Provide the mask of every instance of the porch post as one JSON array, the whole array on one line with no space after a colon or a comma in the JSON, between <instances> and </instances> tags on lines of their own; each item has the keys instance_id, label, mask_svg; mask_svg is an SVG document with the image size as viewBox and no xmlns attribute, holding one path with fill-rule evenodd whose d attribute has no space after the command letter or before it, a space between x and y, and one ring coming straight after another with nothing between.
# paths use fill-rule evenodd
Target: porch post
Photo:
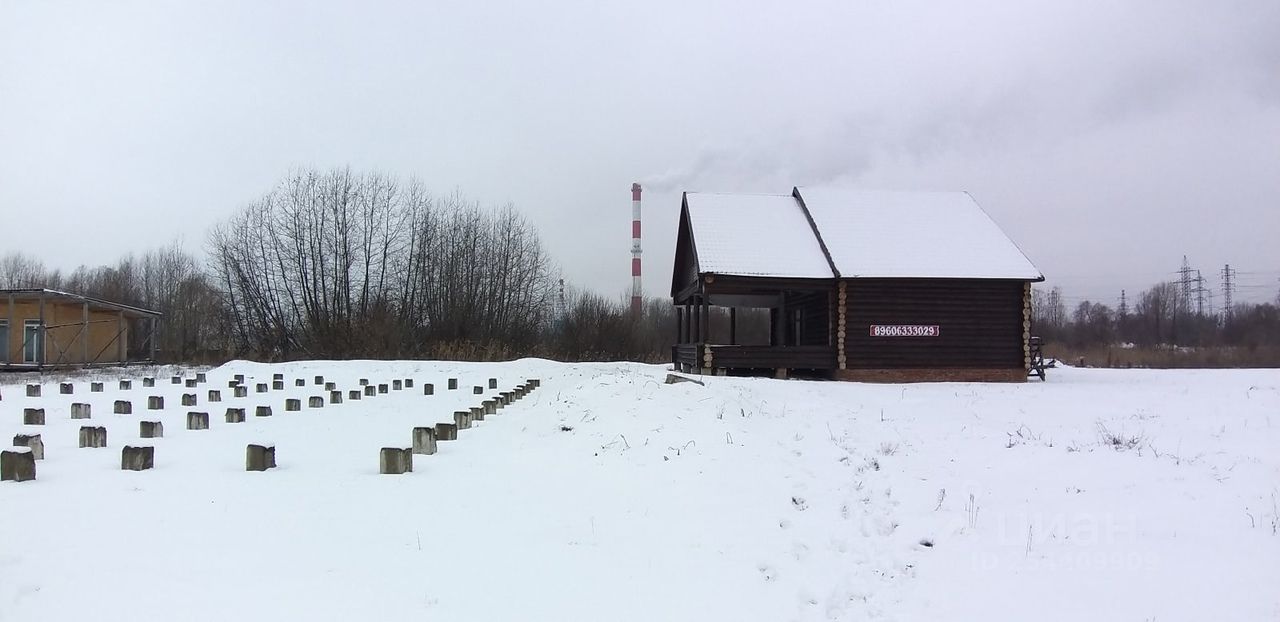
<instances>
[{"instance_id":1,"label":"porch post","mask_svg":"<svg viewBox=\"0 0 1280 622\"><path fill-rule=\"evenodd\" d=\"M774 337L774 345L779 346L785 346L789 345L787 336L788 311L786 300L786 294L784 291L780 296L780 307L777 311L775 319L773 323Z\"/></svg>"},{"instance_id":2,"label":"porch post","mask_svg":"<svg viewBox=\"0 0 1280 622\"><path fill-rule=\"evenodd\" d=\"M709 326L709 302L705 296L701 300L701 325L702 339L703 343L709 342L710 333Z\"/></svg>"},{"instance_id":3,"label":"porch post","mask_svg":"<svg viewBox=\"0 0 1280 622\"><path fill-rule=\"evenodd\" d=\"M700 319L700 304L696 296L692 299L690 308L691 316L691 343L697 343L701 342L700 333L701 324Z\"/></svg>"},{"instance_id":4,"label":"porch post","mask_svg":"<svg viewBox=\"0 0 1280 622\"><path fill-rule=\"evenodd\" d=\"M4 352L4 362L7 366L12 363L13 340L12 338L15 318L14 311L14 296L11 292L7 297L8 298L7 325L6 329L9 333L5 341L6 347L6 352ZM25 329L18 334L25 336Z\"/></svg>"},{"instance_id":5,"label":"porch post","mask_svg":"<svg viewBox=\"0 0 1280 622\"><path fill-rule=\"evenodd\" d=\"M775 348L778 344L776 343L778 316L778 309L775 307L771 307L769 311L769 345Z\"/></svg>"},{"instance_id":6,"label":"porch post","mask_svg":"<svg viewBox=\"0 0 1280 622\"><path fill-rule=\"evenodd\" d=\"M702 341L700 331L701 327L700 316L700 301L696 296L692 298L690 308L690 343L698 343Z\"/></svg>"},{"instance_id":7,"label":"porch post","mask_svg":"<svg viewBox=\"0 0 1280 622\"><path fill-rule=\"evenodd\" d=\"M695 311L695 306L696 298L692 298L686 309L687 318L686 327L686 331L688 334L687 343L695 343L698 341L697 334L697 325Z\"/></svg>"},{"instance_id":8,"label":"porch post","mask_svg":"<svg viewBox=\"0 0 1280 622\"><path fill-rule=\"evenodd\" d=\"M692 343L692 333L691 324L692 316L690 310L690 305L687 301L683 306L683 313L684 321L682 329L682 343Z\"/></svg>"},{"instance_id":9,"label":"porch post","mask_svg":"<svg viewBox=\"0 0 1280 622\"><path fill-rule=\"evenodd\" d=\"M676 343L685 343L685 307L676 307Z\"/></svg>"},{"instance_id":10,"label":"porch post","mask_svg":"<svg viewBox=\"0 0 1280 622\"><path fill-rule=\"evenodd\" d=\"M736 336L736 307L730 307L729 312L729 345L737 345Z\"/></svg>"},{"instance_id":11,"label":"porch post","mask_svg":"<svg viewBox=\"0 0 1280 622\"><path fill-rule=\"evenodd\" d=\"M47 345L47 337L45 329L45 302L44 293L42 289L38 300L39 316L39 324L36 335L37 335L38 350L36 356L37 369L42 369L46 358L45 353Z\"/></svg>"}]
</instances>

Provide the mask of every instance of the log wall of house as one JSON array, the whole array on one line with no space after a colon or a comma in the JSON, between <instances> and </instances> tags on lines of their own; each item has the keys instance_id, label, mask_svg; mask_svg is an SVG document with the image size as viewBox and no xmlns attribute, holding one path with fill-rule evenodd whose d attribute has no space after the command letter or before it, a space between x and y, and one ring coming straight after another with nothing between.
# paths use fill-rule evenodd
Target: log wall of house
<instances>
[{"instance_id":1,"label":"log wall of house","mask_svg":"<svg viewBox=\"0 0 1280 622\"><path fill-rule=\"evenodd\" d=\"M846 284L844 359L847 370L931 369L1024 369L1024 283L1019 281L949 279L847 279ZM939 326L936 337L896 337L870 336L871 325Z\"/></svg>"}]
</instances>

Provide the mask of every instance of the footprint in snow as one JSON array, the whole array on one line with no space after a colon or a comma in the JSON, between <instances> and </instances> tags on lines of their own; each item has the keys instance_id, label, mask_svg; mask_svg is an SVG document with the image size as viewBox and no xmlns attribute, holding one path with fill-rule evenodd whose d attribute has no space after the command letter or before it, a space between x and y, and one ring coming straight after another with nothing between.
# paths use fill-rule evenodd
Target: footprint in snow
<instances>
[{"instance_id":1,"label":"footprint in snow","mask_svg":"<svg viewBox=\"0 0 1280 622\"><path fill-rule=\"evenodd\" d=\"M757 569L760 573L763 579L767 582L773 582L777 577L777 573L772 567L767 564L762 563L757 566Z\"/></svg>"},{"instance_id":2,"label":"footprint in snow","mask_svg":"<svg viewBox=\"0 0 1280 622\"><path fill-rule=\"evenodd\" d=\"M808 506L806 501L803 497L793 496L791 500L793 504L798 511L802 511L806 510Z\"/></svg>"},{"instance_id":3,"label":"footprint in snow","mask_svg":"<svg viewBox=\"0 0 1280 622\"><path fill-rule=\"evenodd\" d=\"M809 557L809 547L802 542L796 541L792 543L792 555L795 560L802 562Z\"/></svg>"}]
</instances>

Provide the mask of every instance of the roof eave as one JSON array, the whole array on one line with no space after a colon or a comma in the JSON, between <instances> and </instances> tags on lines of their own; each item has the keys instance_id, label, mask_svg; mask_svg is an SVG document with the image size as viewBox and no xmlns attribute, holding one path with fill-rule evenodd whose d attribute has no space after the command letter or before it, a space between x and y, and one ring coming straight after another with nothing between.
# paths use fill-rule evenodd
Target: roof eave
<instances>
[{"instance_id":1,"label":"roof eave","mask_svg":"<svg viewBox=\"0 0 1280 622\"><path fill-rule=\"evenodd\" d=\"M31 294L46 294L62 299L76 300L93 305L104 307L145 317L163 317L163 312L127 305L106 300L63 291L46 288L15 288L0 290L0 295Z\"/></svg>"}]
</instances>

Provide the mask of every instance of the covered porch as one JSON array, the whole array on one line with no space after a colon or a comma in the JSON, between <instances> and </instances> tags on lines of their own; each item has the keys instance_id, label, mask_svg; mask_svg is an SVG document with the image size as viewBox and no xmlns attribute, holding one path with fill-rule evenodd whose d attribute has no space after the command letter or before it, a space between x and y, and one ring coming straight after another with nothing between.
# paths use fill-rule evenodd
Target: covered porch
<instances>
[{"instance_id":1,"label":"covered porch","mask_svg":"<svg viewBox=\"0 0 1280 622\"><path fill-rule=\"evenodd\" d=\"M832 283L826 280L736 276L704 274L673 297L676 306L677 332L671 355L675 369L688 373L725 375L770 373L778 377L786 377L794 373L825 375L836 368L836 349L834 340Z\"/></svg>"}]
</instances>

